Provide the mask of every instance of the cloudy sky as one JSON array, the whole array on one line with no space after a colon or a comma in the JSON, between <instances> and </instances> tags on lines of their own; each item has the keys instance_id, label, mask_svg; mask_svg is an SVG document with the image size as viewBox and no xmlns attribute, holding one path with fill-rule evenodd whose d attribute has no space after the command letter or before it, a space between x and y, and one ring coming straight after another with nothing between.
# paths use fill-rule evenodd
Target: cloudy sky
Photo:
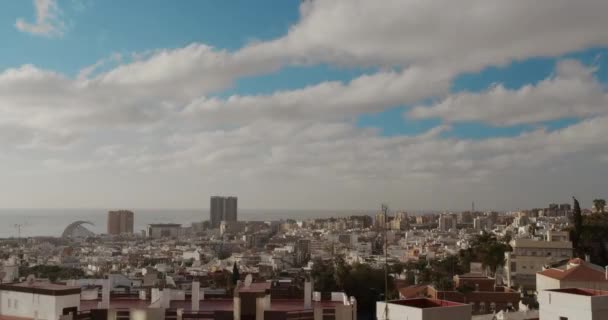
<instances>
[{"instance_id":1,"label":"cloudy sky","mask_svg":"<svg viewBox=\"0 0 608 320\"><path fill-rule=\"evenodd\" d=\"M3 2L0 15L0 113L0 208L124 207L137 208L207 208L210 194L236 194L242 208L370 209L386 201L392 208L445 210L469 208L472 200L483 209L511 209L546 206L550 202L568 202L576 194L587 208L594 197L608 197L608 18L608 0L511 0L392 0L176 1L26 0Z\"/></svg>"}]
</instances>

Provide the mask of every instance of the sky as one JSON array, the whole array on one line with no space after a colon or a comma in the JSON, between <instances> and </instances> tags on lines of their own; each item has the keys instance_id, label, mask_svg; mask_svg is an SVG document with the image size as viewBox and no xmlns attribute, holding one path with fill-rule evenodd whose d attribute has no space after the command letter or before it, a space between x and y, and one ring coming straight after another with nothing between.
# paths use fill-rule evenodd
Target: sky
<instances>
[{"instance_id":1,"label":"sky","mask_svg":"<svg viewBox=\"0 0 608 320\"><path fill-rule=\"evenodd\" d=\"M27 0L1 3L0 17L0 111L0 208L207 208L210 195L237 195L240 208L275 209L373 209L384 203L397 210L457 210L470 208L472 200L478 209L515 210L571 201L574 195L588 208L593 198L608 197L608 18L608 0L539 0L535 1L471 0L303 0L175 1Z\"/></svg>"}]
</instances>

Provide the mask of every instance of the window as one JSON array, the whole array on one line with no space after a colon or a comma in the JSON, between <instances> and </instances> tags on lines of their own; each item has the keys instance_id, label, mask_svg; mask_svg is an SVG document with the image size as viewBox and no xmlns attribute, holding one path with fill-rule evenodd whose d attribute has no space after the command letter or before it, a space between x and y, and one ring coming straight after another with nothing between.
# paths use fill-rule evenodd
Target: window
<instances>
[{"instance_id":1,"label":"window","mask_svg":"<svg viewBox=\"0 0 608 320\"><path fill-rule=\"evenodd\" d=\"M10 309L12 306L12 301L9 297L8 302L8 308Z\"/></svg>"},{"instance_id":2,"label":"window","mask_svg":"<svg viewBox=\"0 0 608 320\"><path fill-rule=\"evenodd\" d=\"M480 302L479 305L479 311L480 313L484 313L486 310L485 306L485 302Z\"/></svg>"},{"instance_id":3,"label":"window","mask_svg":"<svg viewBox=\"0 0 608 320\"><path fill-rule=\"evenodd\" d=\"M18 309L18 300L15 300L14 303L14 308L17 309Z\"/></svg>"}]
</instances>

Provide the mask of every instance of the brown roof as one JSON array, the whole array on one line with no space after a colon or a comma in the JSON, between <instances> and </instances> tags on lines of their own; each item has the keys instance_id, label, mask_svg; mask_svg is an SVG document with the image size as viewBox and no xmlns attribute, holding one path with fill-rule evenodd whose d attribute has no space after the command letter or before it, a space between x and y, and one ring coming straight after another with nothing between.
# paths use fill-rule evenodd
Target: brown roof
<instances>
[{"instance_id":1,"label":"brown roof","mask_svg":"<svg viewBox=\"0 0 608 320\"><path fill-rule=\"evenodd\" d=\"M426 294L426 291L428 287L428 285L414 285L406 287L400 288L399 289L400 295L404 298L412 298L419 297Z\"/></svg>"},{"instance_id":2,"label":"brown roof","mask_svg":"<svg viewBox=\"0 0 608 320\"><path fill-rule=\"evenodd\" d=\"M555 279L559 280L578 281L607 281L605 272L600 271L587 265L587 264L583 262L566 270L551 268L538 273L544 276ZM575 263L581 261L574 261Z\"/></svg>"}]
</instances>

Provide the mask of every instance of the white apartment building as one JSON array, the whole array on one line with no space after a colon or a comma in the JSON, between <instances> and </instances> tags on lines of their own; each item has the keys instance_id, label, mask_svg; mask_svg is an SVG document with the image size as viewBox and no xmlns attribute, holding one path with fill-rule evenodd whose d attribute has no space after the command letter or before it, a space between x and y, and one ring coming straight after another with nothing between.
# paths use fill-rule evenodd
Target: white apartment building
<instances>
[{"instance_id":1,"label":"white apartment building","mask_svg":"<svg viewBox=\"0 0 608 320\"><path fill-rule=\"evenodd\" d=\"M608 319L608 292L604 291L588 289L569 288L567 289L558 289L541 291L538 295L538 299L540 308L539 313L541 320L599 320Z\"/></svg>"},{"instance_id":2,"label":"white apartment building","mask_svg":"<svg viewBox=\"0 0 608 320\"><path fill-rule=\"evenodd\" d=\"M471 305L447 301L422 298L415 299L395 300L387 303L381 302L376 302L376 320L443 320L447 319L452 320L471 320L472 314L472 309Z\"/></svg>"},{"instance_id":3,"label":"white apartment building","mask_svg":"<svg viewBox=\"0 0 608 320\"><path fill-rule=\"evenodd\" d=\"M44 320L57 320L61 315L78 312L80 305L80 298L81 288L48 283L49 282L32 282L5 284L0 284L0 317L5 316Z\"/></svg>"},{"instance_id":4,"label":"white apartment building","mask_svg":"<svg viewBox=\"0 0 608 320\"><path fill-rule=\"evenodd\" d=\"M575 258L568 261L565 265L556 267L549 268L537 273L536 280L536 287L538 291L567 288L584 288L604 290L608 290L608 270L600 266L591 263L579 258Z\"/></svg>"},{"instance_id":5,"label":"white apartment building","mask_svg":"<svg viewBox=\"0 0 608 320\"><path fill-rule=\"evenodd\" d=\"M505 266L506 283L511 286L521 286L527 289L534 289L536 286L536 273L542 271L544 266L559 261L571 258L573 253L572 242L568 241L550 241L530 239L516 239L509 242L514 251L505 253L506 257Z\"/></svg>"}]
</instances>

